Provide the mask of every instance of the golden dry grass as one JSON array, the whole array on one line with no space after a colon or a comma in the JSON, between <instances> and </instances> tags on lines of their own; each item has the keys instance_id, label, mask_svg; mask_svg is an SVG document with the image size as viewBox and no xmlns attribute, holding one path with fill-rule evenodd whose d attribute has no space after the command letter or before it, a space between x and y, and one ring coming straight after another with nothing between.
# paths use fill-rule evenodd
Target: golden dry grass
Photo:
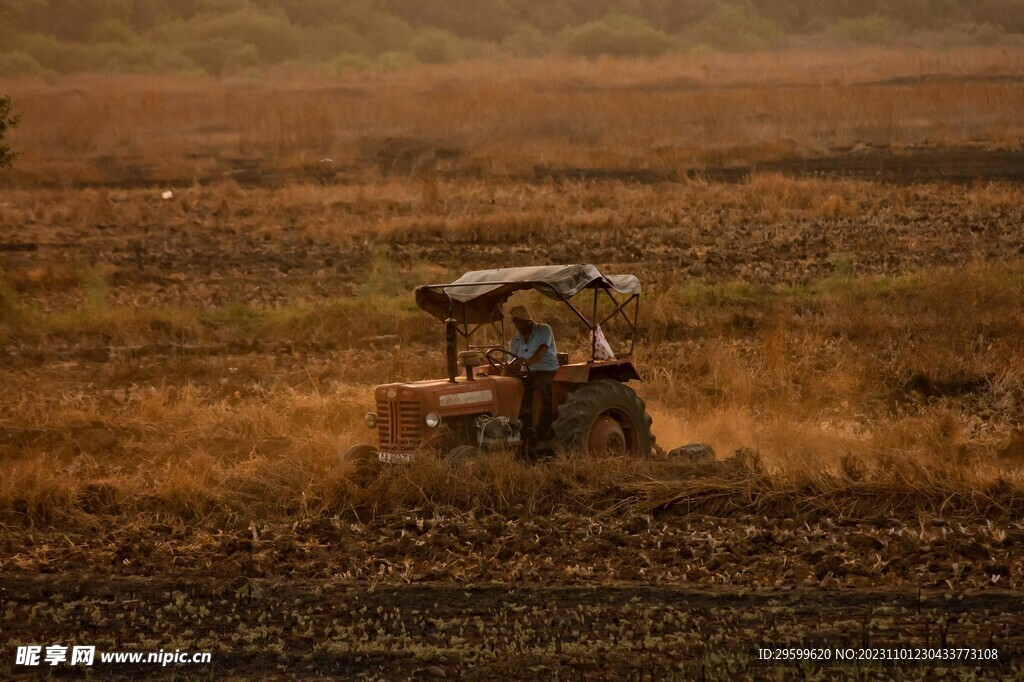
<instances>
[{"instance_id":1,"label":"golden dry grass","mask_svg":"<svg viewBox=\"0 0 1024 682\"><path fill-rule=\"evenodd\" d=\"M250 172L313 172L321 158L331 158L343 178L382 170L404 174L423 169L391 158L403 149L452 150L450 157L431 157L430 168L486 175L522 174L538 166L683 170L711 165L748 163L864 145L890 147L956 145L1020 148L1024 91L1015 79L1024 61L1022 49L973 48L948 52L870 49L842 52L673 56L655 62L619 60L577 61L559 59L459 64L451 67L422 67L400 72L321 77L284 72L263 81L190 79L167 76L66 76L47 82L13 79L7 85L24 120L10 140L23 154L15 177L19 183L128 182L187 182ZM396 139L416 142L412 147L387 143Z\"/></svg>"},{"instance_id":2,"label":"golden dry grass","mask_svg":"<svg viewBox=\"0 0 1024 682\"><path fill-rule=\"evenodd\" d=\"M977 49L953 53L866 50L850 53L672 57L658 62L513 62L326 78L282 76L263 81L87 76L10 83L24 123L11 140L26 152L0 203L0 224L13 241L41 244L39 252L5 255L0 283L0 339L4 345L0 506L6 524L91 523L93 519L301 517L435 507L601 511L685 503L712 514L748 509L785 514L795 504L850 513L890 508L1006 515L1017 509L1022 449L1011 447L1020 422L1023 275L1017 250L1024 203L1018 184L890 186L855 180L798 179L762 172L734 185L689 179L645 185L616 182L521 182L508 176L543 166L687 168L813 154L849 145L959 145L1020 147L1022 51ZM411 303L410 287L470 268L534 262L539 250L552 260L592 260L617 271L638 271L644 280L643 333L636 356L663 446L707 440L726 458L739 448L757 452L760 460L697 473L678 463L586 462L568 456L536 469L499 455L471 471L456 472L435 457L364 483L337 453L366 435L358 421L374 382L440 376L439 329ZM336 178L252 189L232 179L202 184L255 161L262 173L313 168L324 155L336 159ZM391 164L410 140L434 165ZM170 201L151 190L119 186L180 181ZM586 344L569 326L555 322L561 344L571 350ZM397 333L401 347L368 350L365 338ZM556 307L540 302L536 310L555 321Z\"/></svg>"},{"instance_id":3,"label":"golden dry grass","mask_svg":"<svg viewBox=\"0 0 1024 682\"><path fill-rule=\"evenodd\" d=\"M699 440L711 443L725 461L738 448L757 453L755 460L726 461L708 470L673 461L586 460L567 455L538 468L501 453L469 467L454 468L434 455L365 480L339 454L347 445L371 438L359 421L375 381L441 375L441 358L427 338L405 337L401 351L343 351L306 357L259 351L247 354L123 360L124 365L73 360L3 371L9 397L0 405L5 440L0 512L9 524L88 524L93 515L216 523L255 518L305 518L336 514L379 515L410 509L452 509L535 514L561 509L590 513L652 509L672 504L707 514L817 512L846 514L905 513L1006 516L1018 513L1024 461L1008 446L1019 414L1014 402L1023 389L1018 341L1024 319L1004 313L1022 294L1019 267L976 266L964 272L941 271L902 279L833 279L816 291L745 289L736 288L662 283L637 359L648 381L640 389L650 402L659 441L666 447ZM690 316L700 319L710 338L679 342L657 324ZM737 310L768 309L761 333L750 336L730 327ZM296 329L294 317L283 316L263 333L281 341ZM105 311L122 325L145 311L115 308ZM245 326L221 329L226 336L247 334ZM376 304L395 305L401 297L383 297Z\"/></svg>"}]
</instances>

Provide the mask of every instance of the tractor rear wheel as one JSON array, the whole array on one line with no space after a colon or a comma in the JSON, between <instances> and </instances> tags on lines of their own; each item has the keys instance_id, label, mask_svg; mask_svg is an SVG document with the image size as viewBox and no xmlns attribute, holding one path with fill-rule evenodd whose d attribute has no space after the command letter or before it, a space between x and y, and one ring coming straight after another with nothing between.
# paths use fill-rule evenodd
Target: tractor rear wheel
<instances>
[{"instance_id":1,"label":"tractor rear wheel","mask_svg":"<svg viewBox=\"0 0 1024 682\"><path fill-rule=\"evenodd\" d=\"M651 431L652 418L646 413L646 405L631 388L620 382L609 379L599 379L580 387L568 395L564 403L558 407L558 417L552 425L559 445L568 450L582 452L593 455L606 454L628 455L645 458L650 456L655 439Z\"/></svg>"}]
</instances>

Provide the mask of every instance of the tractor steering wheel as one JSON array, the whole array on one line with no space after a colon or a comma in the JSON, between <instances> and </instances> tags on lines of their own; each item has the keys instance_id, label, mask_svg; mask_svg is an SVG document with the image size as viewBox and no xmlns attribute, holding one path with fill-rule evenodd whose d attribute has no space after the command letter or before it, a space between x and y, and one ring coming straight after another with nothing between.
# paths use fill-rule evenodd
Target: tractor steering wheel
<instances>
[{"instance_id":1,"label":"tractor steering wheel","mask_svg":"<svg viewBox=\"0 0 1024 682\"><path fill-rule=\"evenodd\" d=\"M491 367L503 374L518 357L506 349L501 347L494 347L485 352L485 356ZM529 374L530 371L529 366L524 363L520 363L519 369L522 374ZM512 362L504 357L500 358L492 357L492 353L500 353L504 356L513 358Z\"/></svg>"}]
</instances>

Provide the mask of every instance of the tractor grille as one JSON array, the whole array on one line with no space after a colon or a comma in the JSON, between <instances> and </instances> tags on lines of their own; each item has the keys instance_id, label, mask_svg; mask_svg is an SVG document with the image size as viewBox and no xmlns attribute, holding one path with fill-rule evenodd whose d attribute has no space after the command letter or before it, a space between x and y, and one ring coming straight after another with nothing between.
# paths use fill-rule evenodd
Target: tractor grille
<instances>
[{"instance_id":1,"label":"tractor grille","mask_svg":"<svg viewBox=\"0 0 1024 682\"><path fill-rule=\"evenodd\" d=\"M378 438L380 447L388 447L408 449L414 449L421 444L423 436L422 430L423 426L420 403L416 401L407 401L391 400L377 402L377 409Z\"/></svg>"}]
</instances>

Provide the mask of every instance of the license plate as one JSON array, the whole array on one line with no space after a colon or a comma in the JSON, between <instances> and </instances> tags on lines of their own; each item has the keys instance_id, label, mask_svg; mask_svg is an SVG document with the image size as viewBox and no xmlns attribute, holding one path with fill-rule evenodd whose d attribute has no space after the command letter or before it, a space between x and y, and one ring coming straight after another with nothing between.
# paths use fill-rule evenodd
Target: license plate
<instances>
[{"instance_id":1,"label":"license plate","mask_svg":"<svg viewBox=\"0 0 1024 682\"><path fill-rule=\"evenodd\" d=\"M390 464L405 464L413 462L414 458L412 454L406 453L396 453L378 452L378 458L380 462Z\"/></svg>"}]
</instances>

